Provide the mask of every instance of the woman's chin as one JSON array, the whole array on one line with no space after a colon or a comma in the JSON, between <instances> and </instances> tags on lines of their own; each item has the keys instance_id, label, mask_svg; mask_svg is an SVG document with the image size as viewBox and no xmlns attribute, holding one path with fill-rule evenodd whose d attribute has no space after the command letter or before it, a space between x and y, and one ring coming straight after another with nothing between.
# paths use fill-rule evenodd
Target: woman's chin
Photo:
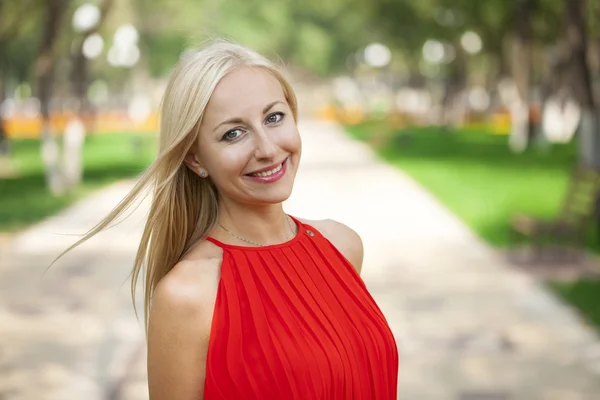
<instances>
[{"instance_id":1,"label":"woman's chin","mask_svg":"<svg viewBox=\"0 0 600 400\"><path fill-rule=\"evenodd\" d=\"M277 188L277 190L271 190L267 192L261 193L259 195L255 194L247 199L249 203L259 205L271 205L283 203L285 201L291 196L292 192L291 188L285 188Z\"/></svg>"},{"instance_id":2,"label":"woman's chin","mask_svg":"<svg viewBox=\"0 0 600 400\"><path fill-rule=\"evenodd\" d=\"M274 195L261 197L256 199L256 203L266 205L271 205L283 203L284 201L288 200L291 195L291 192L287 193L275 194Z\"/></svg>"},{"instance_id":3,"label":"woman's chin","mask_svg":"<svg viewBox=\"0 0 600 400\"><path fill-rule=\"evenodd\" d=\"M274 184L266 185L262 185L258 187L253 184L249 185L246 181L229 193L220 192L220 196L223 200L228 199L234 203L261 206L279 204L287 200L292 194L294 181L291 179L283 179Z\"/></svg>"}]
</instances>

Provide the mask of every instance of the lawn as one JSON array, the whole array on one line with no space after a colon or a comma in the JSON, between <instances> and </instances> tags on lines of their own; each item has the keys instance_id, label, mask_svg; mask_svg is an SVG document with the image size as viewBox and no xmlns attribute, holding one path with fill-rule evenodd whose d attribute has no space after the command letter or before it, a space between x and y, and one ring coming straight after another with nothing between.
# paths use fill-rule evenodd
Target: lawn
<instances>
[{"instance_id":1,"label":"lawn","mask_svg":"<svg viewBox=\"0 0 600 400\"><path fill-rule=\"evenodd\" d=\"M40 152L40 140L11 140L12 151L11 162L15 172L12 178L0 178L0 232L9 232L16 231L56 213L96 189L121 179L138 175L150 164L155 154L155 135L111 134L98 134L87 138L84 149L84 174L82 184L71 193L58 197L52 195L46 190L44 172Z\"/></svg>"},{"instance_id":2,"label":"lawn","mask_svg":"<svg viewBox=\"0 0 600 400\"><path fill-rule=\"evenodd\" d=\"M574 144L558 145L543 149L535 146L520 155L509 151L506 136L491 134L483 130L458 130L427 127L400 129L391 129L385 121L370 121L359 125L347 126L347 131L356 138L371 144L384 159L405 171L441 201L446 207L457 215L483 239L495 247L506 248L511 245L509 220L514 213L519 212L547 218L553 217L558 211L566 189L569 173L576 160L576 148ZM573 283L551 283L550 285L559 295L579 309L586 319L600 328L600 280L586 280ZM587 246L592 252L600 250L595 230L591 228Z\"/></svg>"}]
</instances>

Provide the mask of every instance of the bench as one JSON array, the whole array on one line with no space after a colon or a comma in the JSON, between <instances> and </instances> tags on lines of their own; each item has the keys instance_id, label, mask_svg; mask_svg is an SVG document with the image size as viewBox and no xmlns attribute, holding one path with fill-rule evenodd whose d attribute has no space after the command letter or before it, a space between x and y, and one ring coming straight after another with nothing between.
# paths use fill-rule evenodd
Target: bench
<instances>
[{"instance_id":1,"label":"bench","mask_svg":"<svg viewBox=\"0 0 600 400\"><path fill-rule=\"evenodd\" d=\"M574 168L571 174L561 210L556 218L552 220L542 220L521 214L515 215L511 221L511 234L513 243L529 241L533 248L535 257L542 258L552 249L558 249L559 253L553 253L556 257L573 255L577 257L582 254L580 250L584 247L587 230L596 219L598 208L598 201L600 190L600 169L581 166Z\"/></svg>"}]
</instances>

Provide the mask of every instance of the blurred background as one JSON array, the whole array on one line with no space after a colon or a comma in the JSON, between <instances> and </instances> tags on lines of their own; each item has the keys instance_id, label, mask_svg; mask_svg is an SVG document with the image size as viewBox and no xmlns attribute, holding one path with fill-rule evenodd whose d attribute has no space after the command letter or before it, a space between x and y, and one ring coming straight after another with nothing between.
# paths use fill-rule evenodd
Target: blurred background
<instances>
[{"instance_id":1,"label":"blurred background","mask_svg":"<svg viewBox=\"0 0 600 400\"><path fill-rule=\"evenodd\" d=\"M457 278L450 265L474 269L490 263L497 267L485 288L478 279L465 282L460 293L436 292L431 286L418 294L420 307L402 300L407 271L395 252L385 253L390 266L367 256L366 278L395 328L401 353L400 394L408 399L600 399L600 263L596 260L600 249L600 118L600 0L329 0L325 1L183 0L0 0L0 399L141 399L146 397L143 334L130 306L127 278L144 215L139 209L115 231L101 235L44 274L49 262L111 209L155 157L159 105L170 71L180 58L212 38L223 37L244 44L282 63L297 91L308 137L305 153L321 162L333 157L361 168L380 162L392 171L376 172L356 186L357 171L339 168L335 172L350 197L354 213L388 203L392 213L407 208L411 223L401 219L390 233L396 253L409 250L398 237L415 237L431 263L443 266L449 283ZM542 315L561 314L555 325L526 325L536 318L518 308L506 311L525 324L520 334L502 336L498 346L518 346L519 338L528 337L532 346L548 340L537 361L487 352L464 373L454 370L467 346L437 348L427 362L410 355L408 340L411 315L425 312L431 322L454 295L472 294L468 306L459 309L454 317L470 313L472 335L453 336L454 343L489 343L489 337L476 334L492 323L477 316L495 319L498 305L514 301L511 279L525 279L525 291L546 296ZM366 248L376 252L376 223L357 220ZM333 189L314 183L299 183L303 189L333 199ZM492 305L477 299L506 284ZM424 268L419 278L439 283L437 272ZM554 346L563 346L560 360L546 358ZM445 361L449 367L437 369L434 383L422 379ZM563 333L579 338L572 342L547 339ZM377 286L382 281L397 282L396 290ZM301 209L299 200L291 200L290 208ZM550 371L531 376L536 367Z\"/></svg>"}]
</instances>

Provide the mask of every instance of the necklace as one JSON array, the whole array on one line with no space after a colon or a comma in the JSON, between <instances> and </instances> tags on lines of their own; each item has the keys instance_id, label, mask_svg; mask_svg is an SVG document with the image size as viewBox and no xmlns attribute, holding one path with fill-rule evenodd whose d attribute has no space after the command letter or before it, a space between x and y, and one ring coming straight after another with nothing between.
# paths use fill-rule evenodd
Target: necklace
<instances>
[{"instance_id":1,"label":"necklace","mask_svg":"<svg viewBox=\"0 0 600 400\"><path fill-rule=\"evenodd\" d=\"M261 244L239 236L234 234L219 223L217 224L226 232L233 237L240 240L254 245L260 247L264 247L268 245ZM295 233L294 224L293 226L290 217L286 215L286 219L290 228L291 228L292 233L292 237L287 240L290 240L294 237Z\"/></svg>"}]
</instances>

